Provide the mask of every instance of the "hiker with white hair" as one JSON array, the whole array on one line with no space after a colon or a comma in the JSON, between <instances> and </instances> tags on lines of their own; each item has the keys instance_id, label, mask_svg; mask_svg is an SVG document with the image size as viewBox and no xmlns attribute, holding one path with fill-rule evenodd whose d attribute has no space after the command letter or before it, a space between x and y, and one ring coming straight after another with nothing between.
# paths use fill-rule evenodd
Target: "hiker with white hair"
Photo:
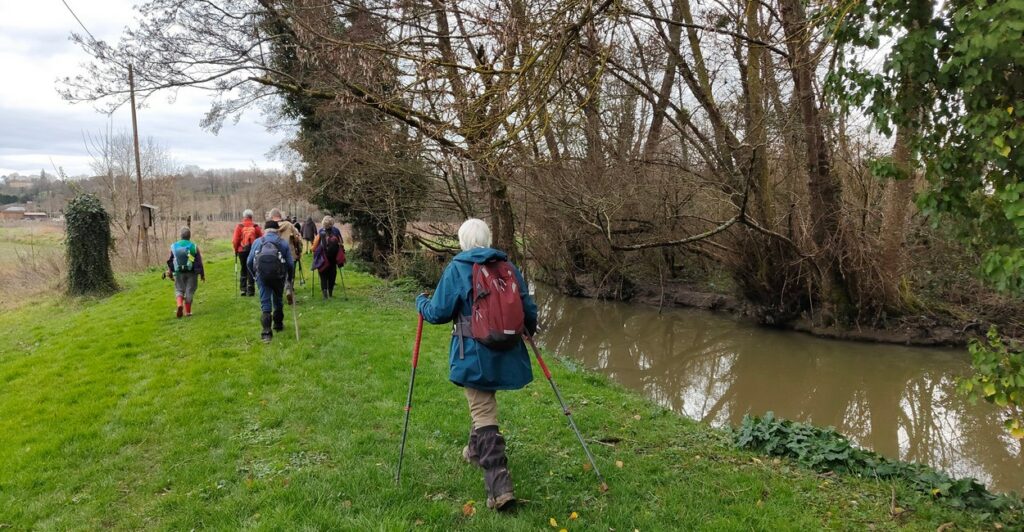
<instances>
[{"instance_id":1,"label":"hiker with white hair","mask_svg":"<svg viewBox=\"0 0 1024 532\"><path fill-rule=\"evenodd\" d=\"M253 243L264 234L261 229L253 220L253 212L250 208L243 211L243 220L236 225L232 239L233 250L236 254L236 259L241 264L239 282L241 296L255 296L255 280L246 266Z\"/></svg>"},{"instance_id":2,"label":"hiker with white hair","mask_svg":"<svg viewBox=\"0 0 1024 532\"><path fill-rule=\"evenodd\" d=\"M503 251L491 248L491 233L486 223L476 218L464 221L458 232L461 250L445 269L432 297L422 294L417 297L417 308L425 321L435 324L455 322L450 345L450 381L463 388L468 402L471 425L469 440L462 453L466 461L482 469L487 496L486 503L489 508L505 511L515 505L513 486L507 467L506 444L498 425L496 391L521 389L533 380L531 362L522 335L535 333L537 326L537 309L520 272Z\"/></svg>"},{"instance_id":3,"label":"hiker with white hair","mask_svg":"<svg viewBox=\"0 0 1024 532\"><path fill-rule=\"evenodd\" d=\"M167 261L167 276L173 279L175 285L176 307L176 317L191 317L193 299L198 286L198 280L206 281L202 258L199 249L191 239L191 232L189 227L183 227L180 232L180 240L170 246L170 256Z\"/></svg>"}]
</instances>

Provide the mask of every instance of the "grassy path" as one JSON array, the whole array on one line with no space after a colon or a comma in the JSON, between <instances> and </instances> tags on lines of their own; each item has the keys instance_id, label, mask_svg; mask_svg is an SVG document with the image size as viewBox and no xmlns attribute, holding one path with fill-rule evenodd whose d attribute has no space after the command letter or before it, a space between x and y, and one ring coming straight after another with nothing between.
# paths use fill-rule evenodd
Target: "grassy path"
<instances>
[{"instance_id":1,"label":"grassy path","mask_svg":"<svg viewBox=\"0 0 1024 532\"><path fill-rule=\"evenodd\" d=\"M524 504L515 515L497 515L486 509L479 471L459 460L469 421L461 391L447 382L447 327L426 328L403 482L398 488L393 481L415 320L412 296L366 275L347 273L349 299L323 302L300 290L301 343L296 343L286 309L286 330L267 346L258 341L257 302L236 296L230 257L208 257L208 282L200 286L192 319L173 319L173 286L153 272L124 279L124 290L105 300L50 299L0 316L0 529L238 529L448 530L456 528L487 530L737 530L910 528L932 530L949 520L969 529L977 516L945 510L912 495L904 486L867 480L818 476L787 462L772 461L734 450L725 434L675 416L602 379L555 362L552 367L586 437L606 441L591 445L612 489L602 495L542 376L524 390L499 394L503 429L510 443L510 470ZM901 506L915 510L895 519L889 512L893 492Z\"/></svg>"}]
</instances>

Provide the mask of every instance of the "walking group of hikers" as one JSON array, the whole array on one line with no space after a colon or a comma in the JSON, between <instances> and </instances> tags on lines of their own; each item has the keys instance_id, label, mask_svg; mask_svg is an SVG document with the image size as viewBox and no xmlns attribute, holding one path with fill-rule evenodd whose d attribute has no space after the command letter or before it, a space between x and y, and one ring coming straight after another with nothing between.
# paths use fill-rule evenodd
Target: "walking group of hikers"
<instances>
[{"instance_id":1,"label":"walking group of hikers","mask_svg":"<svg viewBox=\"0 0 1024 532\"><path fill-rule=\"evenodd\" d=\"M282 331L284 327L284 304L293 305L295 301L295 280L297 270L304 283L301 261L304 247L313 255L312 269L318 271L323 299L333 298L339 269L346 263L342 235L331 216L324 216L319 232L311 216L301 225L295 217L286 219L278 208L273 208L262 227L254 221L252 210L244 210L242 221L235 226L232 237L232 246L239 272L239 292L241 297L252 297L259 293L260 307L261 340L270 342L274 331ZM199 280L206 281L201 253L195 243L191 241L191 230L187 227L181 230L180 240L171 245L166 274L175 281L176 314L178 318L191 316L193 299Z\"/></svg>"},{"instance_id":2,"label":"walking group of hikers","mask_svg":"<svg viewBox=\"0 0 1024 532\"><path fill-rule=\"evenodd\" d=\"M400 480L423 322L435 324L454 323L449 349L449 380L464 390L471 422L467 445L462 450L462 459L482 470L488 507L500 511L514 507L516 500L508 467L505 439L499 429L497 391L521 389L533 380L527 341L599 479L600 473L531 336L537 331L537 307L520 272L503 251L492 248L491 232L484 221L469 218L457 231L461 250L446 267L432 296L422 293L415 299L419 316L397 473ZM306 241L314 255L313 268L319 272L322 298L332 298L338 269L346 263L341 233L330 216L324 217L319 232L310 217L303 226L283 218L279 209L273 209L262 228L253 222L253 214L248 209L234 231L232 242L241 271L239 276L240 296L253 296L257 287L260 295L262 339L269 342L274 331L282 331L284 298L293 305L295 271ZM178 316L189 316L197 278L205 280L201 256L185 227L178 242L172 245L168 267L175 280Z\"/></svg>"}]
</instances>

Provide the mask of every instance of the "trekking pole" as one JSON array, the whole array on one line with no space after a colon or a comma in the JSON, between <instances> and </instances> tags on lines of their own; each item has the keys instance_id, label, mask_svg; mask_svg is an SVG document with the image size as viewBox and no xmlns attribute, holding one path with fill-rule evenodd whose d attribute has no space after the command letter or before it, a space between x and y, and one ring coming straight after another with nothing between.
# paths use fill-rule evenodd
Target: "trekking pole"
<instances>
[{"instance_id":1,"label":"trekking pole","mask_svg":"<svg viewBox=\"0 0 1024 532\"><path fill-rule=\"evenodd\" d=\"M413 392L423 328L423 316L419 313L415 342L413 350L411 373L405 409L404 425L402 434L398 464L396 476L396 485L400 485L402 465L412 403Z\"/></svg>"},{"instance_id":2,"label":"trekking pole","mask_svg":"<svg viewBox=\"0 0 1024 532\"><path fill-rule=\"evenodd\" d=\"M306 283L303 268L302 270L301 256L298 259L298 268L300 280L300 286L305 286Z\"/></svg>"},{"instance_id":3,"label":"trekking pole","mask_svg":"<svg viewBox=\"0 0 1024 532\"><path fill-rule=\"evenodd\" d=\"M340 266L338 269L340 277L341 284L342 290L342 295L343 299L347 301L347 292L344 280L344 275L343 270Z\"/></svg>"},{"instance_id":4,"label":"trekking pole","mask_svg":"<svg viewBox=\"0 0 1024 532\"><path fill-rule=\"evenodd\" d=\"M300 339L299 331L299 327L297 319L297 304L298 298L293 296L292 303L292 311L293 319L295 330L296 341L298 342ZM294 286L293 288L293 295L294 293Z\"/></svg>"},{"instance_id":5,"label":"trekking pole","mask_svg":"<svg viewBox=\"0 0 1024 532\"><path fill-rule=\"evenodd\" d=\"M558 400L570 426L579 440L594 471L601 483L601 491L607 491L608 487L603 476L602 476L592 455L575 423L571 413L562 397L550 371L544 361L536 344L530 335L524 334L523 337L530 345L534 353L538 363L551 386Z\"/></svg>"}]
</instances>

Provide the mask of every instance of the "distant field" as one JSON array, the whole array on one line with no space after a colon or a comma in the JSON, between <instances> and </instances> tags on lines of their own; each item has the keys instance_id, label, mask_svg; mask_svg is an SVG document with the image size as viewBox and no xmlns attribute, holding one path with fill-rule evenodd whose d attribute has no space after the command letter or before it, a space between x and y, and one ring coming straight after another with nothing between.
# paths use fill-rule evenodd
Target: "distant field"
<instances>
[{"instance_id":1,"label":"distant field","mask_svg":"<svg viewBox=\"0 0 1024 532\"><path fill-rule=\"evenodd\" d=\"M7 309L19 306L37 295L59 289L62 281L63 261L63 240L64 236L62 224L47 222L17 222L0 226L0 271L5 272L0 278L0 309Z\"/></svg>"}]
</instances>

